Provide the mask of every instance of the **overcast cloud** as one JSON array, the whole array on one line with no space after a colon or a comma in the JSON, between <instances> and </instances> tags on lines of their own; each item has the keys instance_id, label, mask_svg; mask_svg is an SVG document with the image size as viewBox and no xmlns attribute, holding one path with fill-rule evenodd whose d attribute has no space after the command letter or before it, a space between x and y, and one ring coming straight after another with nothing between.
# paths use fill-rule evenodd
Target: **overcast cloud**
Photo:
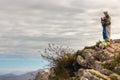
<instances>
[{"instance_id":1,"label":"overcast cloud","mask_svg":"<svg viewBox=\"0 0 120 80\"><path fill-rule=\"evenodd\" d=\"M44 49L45 48L46 48L48 43L55 43L55 44L68 46L76 50L82 48L86 45L90 45L93 44L100 39L102 40L101 31L101 27L100 22L99 20L102 15L102 12L105 10L109 11L110 14L112 18L112 33L115 37L117 35L115 34L120 34L120 19L119 21L120 15L120 4L119 6L120 1L118 0L0 0L0 58L34 58L39 57L40 52L39 51Z\"/></svg>"}]
</instances>

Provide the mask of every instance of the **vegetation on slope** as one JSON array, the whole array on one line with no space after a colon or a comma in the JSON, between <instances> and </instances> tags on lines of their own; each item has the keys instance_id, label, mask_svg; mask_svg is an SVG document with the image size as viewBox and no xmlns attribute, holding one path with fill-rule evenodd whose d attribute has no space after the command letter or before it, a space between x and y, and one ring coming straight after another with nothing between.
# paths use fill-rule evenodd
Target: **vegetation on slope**
<instances>
[{"instance_id":1,"label":"vegetation on slope","mask_svg":"<svg viewBox=\"0 0 120 80\"><path fill-rule=\"evenodd\" d=\"M99 43L96 44L96 45L88 47L83 48L85 49L79 50L76 52L72 49L67 47L59 46L53 44L49 44L49 47L45 49L45 53L40 55L42 56L42 57L52 63L50 65L53 71L54 71L54 75L53 73L51 74L50 74L49 78L51 78L51 80L75 80L73 79L78 80L74 78L76 78L76 74L75 74L78 70L83 68L86 69L86 67L84 67L78 64L76 60L76 59L79 55L82 56L84 55L86 49L87 50L93 50L95 51L95 55L99 53L100 51L102 55L103 54L104 54L105 51L108 52L107 49L99 49ZM115 70L115 67L120 65L120 43L118 47L117 45L117 48L112 48L115 50L114 54L118 53L116 54L118 55L114 55L114 58L110 59L112 61L109 63L103 63L101 60L101 66L102 66L106 69L110 71L118 74L119 76L120 74L120 70ZM94 73L96 74L89 72L93 75L100 78L105 79L101 76L100 76L96 73ZM112 80L118 80L116 76L110 76L109 78ZM99 58L98 61L100 61ZM97 59L96 56L95 58ZM103 61L105 61L104 59Z\"/></svg>"}]
</instances>

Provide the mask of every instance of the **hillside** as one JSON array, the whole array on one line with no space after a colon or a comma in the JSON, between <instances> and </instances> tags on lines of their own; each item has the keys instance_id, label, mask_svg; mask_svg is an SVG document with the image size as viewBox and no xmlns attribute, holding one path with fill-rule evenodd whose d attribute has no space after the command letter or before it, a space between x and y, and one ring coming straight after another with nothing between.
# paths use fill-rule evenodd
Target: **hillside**
<instances>
[{"instance_id":1,"label":"hillside","mask_svg":"<svg viewBox=\"0 0 120 80\"><path fill-rule=\"evenodd\" d=\"M113 40L107 47L103 48L99 47L99 43L96 44L96 45L88 47L83 48L85 49L79 50L74 54L73 53L74 58L72 59L67 56L67 59L66 56L63 57L58 59L66 59L64 60L60 60L62 61L61 63L57 63L57 64L53 69L52 67L49 73L51 74L48 77L48 79L47 78L45 79L44 80L120 80L120 40ZM41 74L38 74L35 80L43 80L38 77ZM70 59L74 61L72 61L70 63ZM62 65L64 67L59 67ZM66 63L63 62L67 61L66 62ZM45 76L44 74L43 76Z\"/></svg>"},{"instance_id":2,"label":"hillside","mask_svg":"<svg viewBox=\"0 0 120 80\"><path fill-rule=\"evenodd\" d=\"M8 74L0 75L0 80L34 80L35 77L38 72L42 72L44 70L38 70L40 71L35 71L26 73L21 75L17 75L10 73Z\"/></svg>"}]
</instances>

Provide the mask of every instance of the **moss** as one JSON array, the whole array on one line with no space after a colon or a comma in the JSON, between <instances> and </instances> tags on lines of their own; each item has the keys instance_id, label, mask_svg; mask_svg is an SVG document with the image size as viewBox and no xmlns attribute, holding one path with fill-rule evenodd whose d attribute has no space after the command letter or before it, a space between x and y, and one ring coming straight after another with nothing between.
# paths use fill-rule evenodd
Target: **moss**
<instances>
[{"instance_id":1,"label":"moss","mask_svg":"<svg viewBox=\"0 0 120 80\"><path fill-rule=\"evenodd\" d=\"M84 50L85 49L81 50L78 50L76 53L76 57L78 55L82 55L82 54Z\"/></svg>"},{"instance_id":2,"label":"moss","mask_svg":"<svg viewBox=\"0 0 120 80\"><path fill-rule=\"evenodd\" d=\"M94 72L90 71L91 74L95 76L104 80L108 80L106 79L100 75Z\"/></svg>"},{"instance_id":3,"label":"moss","mask_svg":"<svg viewBox=\"0 0 120 80\"><path fill-rule=\"evenodd\" d=\"M109 79L114 80L118 80L116 76L113 76Z\"/></svg>"},{"instance_id":4,"label":"moss","mask_svg":"<svg viewBox=\"0 0 120 80\"><path fill-rule=\"evenodd\" d=\"M120 63L120 51L119 54L115 56L115 61L119 63Z\"/></svg>"},{"instance_id":5,"label":"moss","mask_svg":"<svg viewBox=\"0 0 120 80\"><path fill-rule=\"evenodd\" d=\"M57 76L52 80L76 80L71 77L65 79L64 77Z\"/></svg>"},{"instance_id":6,"label":"moss","mask_svg":"<svg viewBox=\"0 0 120 80\"><path fill-rule=\"evenodd\" d=\"M100 41L96 42L96 46L99 47L99 44L103 41L98 40Z\"/></svg>"},{"instance_id":7,"label":"moss","mask_svg":"<svg viewBox=\"0 0 120 80\"><path fill-rule=\"evenodd\" d=\"M87 46L83 49L95 49L96 46L95 45L93 46Z\"/></svg>"},{"instance_id":8,"label":"moss","mask_svg":"<svg viewBox=\"0 0 120 80\"><path fill-rule=\"evenodd\" d=\"M117 71L113 71L116 73L120 75L120 71L118 69Z\"/></svg>"},{"instance_id":9,"label":"moss","mask_svg":"<svg viewBox=\"0 0 120 80\"><path fill-rule=\"evenodd\" d=\"M120 62L120 54L118 54L118 55L114 57L114 60L110 63L112 64L109 64L105 63L107 64L102 64L103 67L112 71L120 75L120 70L115 71L114 69Z\"/></svg>"},{"instance_id":10,"label":"moss","mask_svg":"<svg viewBox=\"0 0 120 80\"><path fill-rule=\"evenodd\" d=\"M84 47L84 49L80 50L79 49L76 53L76 56L81 55L82 55L85 49L90 49L95 49L96 46L95 45L93 46L88 46Z\"/></svg>"},{"instance_id":11,"label":"moss","mask_svg":"<svg viewBox=\"0 0 120 80\"><path fill-rule=\"evenodd\" d=\"M103 67L110 70L113 70L114 68L118 63L119 62L113 61L112 60L111 64L102 64Z\"/></svg>"}]
</instances>

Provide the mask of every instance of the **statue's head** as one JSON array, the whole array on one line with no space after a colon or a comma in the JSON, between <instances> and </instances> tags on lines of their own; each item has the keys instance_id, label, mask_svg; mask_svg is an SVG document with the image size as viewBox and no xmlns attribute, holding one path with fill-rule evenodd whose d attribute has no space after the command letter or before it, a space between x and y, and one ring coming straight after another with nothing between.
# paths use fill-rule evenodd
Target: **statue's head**
<instances>
[{"instance_id":1,"label":"statue's head","mask_svg":"<svg viewBox=\"0 0 120 80\"><path fill-rule=\"evenodd\" d=\"M109 14L107 13L109 12L105 11L103 12L105 16Z\"/></svg>"}]
</instances>

